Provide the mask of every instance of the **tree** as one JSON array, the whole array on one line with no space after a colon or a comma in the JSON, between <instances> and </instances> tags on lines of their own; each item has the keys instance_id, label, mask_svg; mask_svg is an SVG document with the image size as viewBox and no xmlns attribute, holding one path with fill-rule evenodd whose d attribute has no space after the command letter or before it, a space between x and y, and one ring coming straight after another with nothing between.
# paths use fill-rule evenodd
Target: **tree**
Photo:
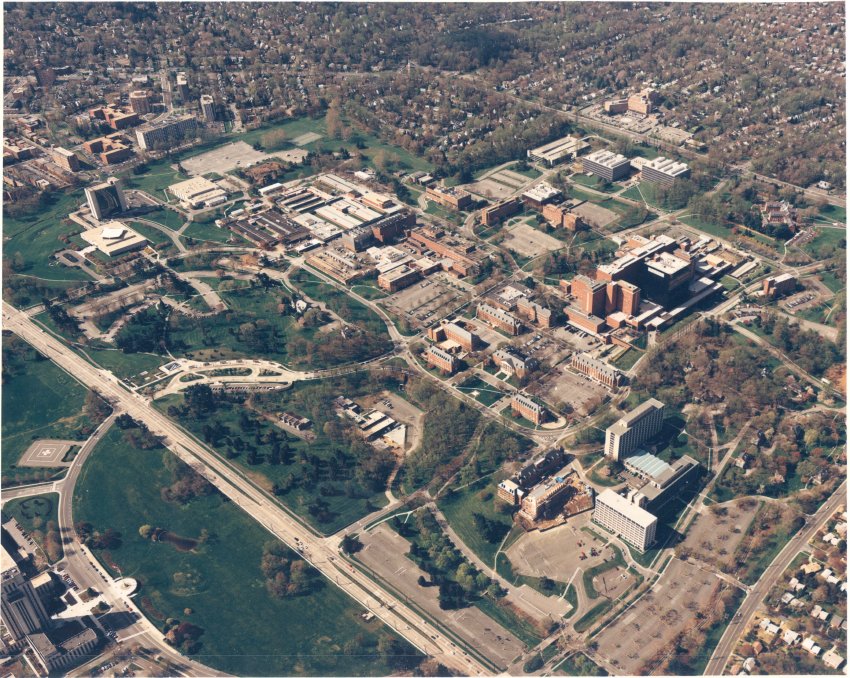
<instances>
[{"instance_id":1,"label":"tree","mask_svg":"<svg viewBox=\"0 0 850 678\"><path fill-rule=\"evenodd\" d=\"M274 129L263 134L260 138L260 143L263 149L267 151L274 151L283 149L289 146L288 136L284 129Z\"/></svg>"},{"instance_id":2,"label":"tree","mask_svg":"<svg viewBox=\"0 0 850 678\"><path fill-rule=\"evenodd\" d=\"M340 546L341 550L346 554L350 555L362 549L362 544L357 535L348 534L343 537Z\"/></svg>"},{"instance_id":3,"label":"tree","mask_svg":"<svg viewBox=\"0 0 850 678\"><path fill-rule=\"evenodd\" d=\"M150 539L154 528L150 525L147 524L140 526L139 531L140 536L144 539Z\"/></svg>"}]
</instances>

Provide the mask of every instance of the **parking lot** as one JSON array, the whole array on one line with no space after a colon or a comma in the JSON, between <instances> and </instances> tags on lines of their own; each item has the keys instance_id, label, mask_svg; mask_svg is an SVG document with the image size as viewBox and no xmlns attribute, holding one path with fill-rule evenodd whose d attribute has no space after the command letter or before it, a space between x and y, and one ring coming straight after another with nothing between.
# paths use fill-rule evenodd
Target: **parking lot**
<instances>
[{"instance_id":1,"label":"parking lot","mask_svg":"<svg viewBox=\"0 0 850 678\"><path fill-rule=\"evenodd\" d=\"M691 627L697 620L697 613L705 613L721 582L712 573L704 572L690 564L674 559L650 592L646 593L636 604L619 616L617 620L596 637L599 654L614 663L623 675L649 675L654 667L645 665L661 651L674 650L670 645L677 634Z\"/></svg>"},{"instance_id":2,"label":"parking lot","mask_svg":"<svg viewBox=\"0 0 850 678\"><path fill-rule=\"evenodd\" d=\"M519 336L512 344L520 352L539 361L542 367L550 367L559 363L572 352L569 347L548 335L537 332L532 328L531 332Z\"/></svg>"},{"instance_id":3,"label":"parking lot","mask_svg":"<svg viewBox=\"0 0 850 678\"><path fill-rule=\"evenodd\" d=\"M608 393L607 388L585 376L572 371L569 366L569 361L565 361L544 372L541 377L530 385L527 389L532 395L537 395L545 399L552 404L570 405L578 414L586 414L589 405L596 402Z\"/></svg>"},{"instance_id":4,"label":"parking lot","mask_svg":"<svg viewBox=\"0 0 850 678\"><path fill-rule=\"evenodd\" d=\"M424 280L397 292L382 300L380 304L397 315L405 318L417 327L422 327L436 321L465 300L466 294L462 287L459 283L451 283L437 276L432 276Z\"/></svg>"},{"instance_id":5,"label":"parking lot","mask_svg":"<svg viewBox=\"0 0 850 678\"><path fill-rule=\"evenodd\" d=\"M497 182L492 179L486 178L466 185L465 188L471 192L492 200L503 200L511 196L517 189L509 185Z\"/></svg>"},{"instance_id":6,"label":"parking lot","mask_svg":"<svg viewBox=\"0 0 850 678\"><path fill-rule=\"evenodd\" d=\"M533 258L545 253L565 248L565 243L541 231L526 223L520 223L515 226L509 228L506 236L501 245L515 252L524 257Z\"/></svg>"},{"instance_id":7,"label":"parking lot","mask_svg":"<svg viewBox=\"0 0 850 678\"><path fill-rule=\"evenodd\" d=\"M238 167L247 167L267 159L275 157L275 153L264 153L256 150L251 146L243 141L237 141L181 161L182 165L189 175L196 176L214 172L222 175Z\"/></svg>"},{"instance_id":8,"label":"parking lot","mask_svg":"<svg viewBox=\"0 0 850 678\"><path fill-rule=\"evenodd\" d=\"M507 549L507 555L516 574L540 577L546 576L557 581L568 582L578 568L586 570L613 557L613 552L600 540L579 529L590 522L591 512L587 512L571 518L565 524L542 532L536 530L523 535ZM573 583L577 586L581 586L580 574ZM592 549L596 549L597 555L592 555Z\"/></svg>"},{"instance_id":9,"label":"parking lot","mask_svg":"<svg viewBox=\"0 0 850 678\"><path fill-rule=\"evenodd\" d=\"M731 561L738 546L743 539L761 503L754 500L742 500L737 502L725 504L714 511L706 509L700 514L689 528L681 547L691 552L695 558L714 565L719 568L724 564Z\"/></svg>"},{"instance_id":10,"label":"parking lot","mask_svg":"<svg viewBox=\"0 0 850 678\"><path fill-rule=\"evenodd\" d=\"M504 668L523 651L523 644L514 636L477 608L470 607L448 612L439 609L438 586L422 587L417 583L418 576L425 575L406 555L411 544L387 526L381 525L369 532L361 533L360 539L364 547L357 554L356 558L375 572L377 576L388 581L406 597L410 598L427 612L445 620L445 625L498 665ZM427 627L427 622L423 621L423 627Z\"/></svg>"}]
</instances>

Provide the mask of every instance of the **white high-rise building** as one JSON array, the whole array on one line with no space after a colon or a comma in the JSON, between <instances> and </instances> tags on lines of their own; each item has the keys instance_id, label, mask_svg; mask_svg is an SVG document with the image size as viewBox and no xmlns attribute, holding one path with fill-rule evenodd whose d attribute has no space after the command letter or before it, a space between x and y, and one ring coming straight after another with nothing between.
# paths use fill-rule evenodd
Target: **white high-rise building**
<instances>
[{"instance_id":1,"label":"white high-rise building","mask_svg":"<svg viewBox=\"0 0 850 678\"><path fill-rule=\"evenodd\" d=\"M654 543L656 534L657 518L637 504L609 489L607 489L597 496L593 516L593 520L604 527L618 534L627 542L643 552ZM641 495L636 495L633 499L638 499Z\"/></svg>"},{"instance_id":2,"label":"white high-rise building","mask_svg":"<svg viewBox=\"0 0 850 678\"><path fill-rule=\"evenodd\" d=\"M662 429L664 413L664 404L653 398L648 400L610 426L606 429L605 455L615 460L619 461L636 449L646 440L657 434Z\"/></svg>"}]
</instances>

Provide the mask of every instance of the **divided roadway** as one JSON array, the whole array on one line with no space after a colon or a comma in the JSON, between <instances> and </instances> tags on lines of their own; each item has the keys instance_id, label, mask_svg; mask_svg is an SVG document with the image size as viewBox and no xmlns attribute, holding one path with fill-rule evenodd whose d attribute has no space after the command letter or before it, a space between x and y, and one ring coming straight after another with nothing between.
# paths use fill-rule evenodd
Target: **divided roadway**
<instances>
[{"instance_id":1,"label":"divided roadway","mask_svg":"<svg viewBox=\"0 0 850 678\"><path fill-rule=\"evenodd\" d=\"M460 649L449 638L394 596L379 588L372 579L340 559L337 538L322 538L307 528L255 486L179 426L157 410L139 394L126 391L115 376L88 363L69 348L36 326L28 316L3 301L3 327L18 335L82 383L98 392L136 420L142 421L154 433L163 437L165 445L279 539L295 550L302 544L305 559L331 581L368 609L418 649L454 671L464 675L481 675L493 673L491 668Z\"/></svg>"}]
</instances>

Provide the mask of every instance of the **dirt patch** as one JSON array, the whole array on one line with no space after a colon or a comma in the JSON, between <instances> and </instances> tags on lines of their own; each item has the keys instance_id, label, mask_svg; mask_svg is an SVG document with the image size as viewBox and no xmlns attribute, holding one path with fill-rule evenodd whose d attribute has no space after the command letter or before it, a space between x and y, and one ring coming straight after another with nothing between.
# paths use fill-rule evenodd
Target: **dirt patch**
<instances>
[{"instance_id":1,"label":"dirt patch","mask_svg":"<svg viewBox=\"0 0 850 678\"><path fill-rule=\"evenodd\" d=\"M524 257L533 258L545 253L565 248L565 243L525 223L521 223L510 229L510 234L502 241L501 245L519 254Z\"/></svg>"},{"instance_id":2,"label":"dirt patch","mask_svg":"<svg viewBox=\"0 0 850 678\"><path fill-rule=\"evenodd\" d=\"M197 540L172 533L166 530L167 531L158 532L156 535L155 541L168 543L175 547L178 551L187 552L191 551L196 548L199 542Z\"/></svg>"},{"instance_id":3,"label":"dirt patch","mask_svg":"<svg viewBox=\"0 0 850 678\"><path fill-rule=\"evenodd\" d=\"M604 227L612 223L618 219L618 214L612 211L590 202L586 202L573 209L574 212L585 219L590 225L600 228Z\"/></svg>"},{"instance_id":4,"label":"dirt patch","mask_svg":"<svg viewBox=\"0 0 850 678\"><path fill-rule=\"evenodd\" d=\"M242 472L253 482L265 490L270 492L272 489L274 484L271 480L260 472L243 469Z\"/></svg>"}]
</instances>

